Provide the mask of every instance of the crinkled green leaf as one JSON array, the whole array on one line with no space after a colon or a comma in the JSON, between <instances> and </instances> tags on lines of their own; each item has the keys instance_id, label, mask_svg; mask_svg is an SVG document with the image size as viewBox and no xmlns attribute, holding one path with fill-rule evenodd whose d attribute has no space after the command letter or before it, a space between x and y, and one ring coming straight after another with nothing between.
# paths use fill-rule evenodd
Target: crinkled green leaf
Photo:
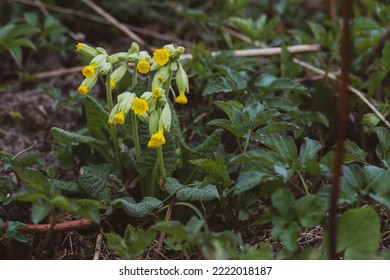
<instances>
[{"instance_id":1,"label":"crinkled green leaf","mask_svg":"<svg viewBox=\"0 0 390 280\"><path fill-rule=\"evenodd\" d=\"M76 143L90 144L94 144L104 146L106 142L97 139L93 137L81 135L79 134L66 131L59 128L54 127L50 129L54 137L61 142L65 144Z\"/></svg>"},{"instance_id":2,"label":"crinkled green leaf","mask_svg":"<svg viewBox=\"0 0 390 280\"><path fill-rule=\"evenodd\" d=\"M80 169L80 173L78 179L79 185L81 189L94 198L102 200L108 198L109 194L110 179L110 175L115 175L116 177L120 177L116 168L110 164L98 164L100 165L85 166Z\"/></svg>"},{"instance_id":3,"label":"crinkled green leaf","mask_svg":"<svg viewBox=\"0 0 390 280\"><path fill-rule=\"evenodd\" d=\"M108 133L110 130L108 123L108 112L91 96L87 95L84 100L86 109L87 125L88 129L90 132L92 137L102 141L108 141L109 137Z\"/></svg>"},{"instance_id":4,"label":"crinkled green leaf","mask_svg":"<svg viewBox=\"0 0 390 280\"><path fill-rule=\"evenodd\" d=\"M139 218L145 217L153 212L153 210L162 205L162 203L159 199L152 197L144 197L142 201L143 202L136 203L133 198L127 197L121 197L123 198L119 198L112 200L111 205L115 208L123 208L126 214L132 217Z\"/></svg>"},{"instance_id":5,"label":"crinkled green leaf","mask_svg":"<svg viewBox=\"0 0 390 280\"><path fill-rule=\"evenodd\" d=\"M216 186L210 184L206 186L202 186L201 181L197 184L192 184L189 186L183 186L176 178L169 177L166 182L164 186L165 190L170 194L176 193L176 199L183 201L209 201L220 198Z\"/></svg>"},{"instance_id":6,"label":"crinkled green leaf","mask_svg":"<svg viewBox=\"0 0 390 280\"><path fill-rule=\"evenodd\" d=\"M279 134L261 134L256 137L256 139L274 151L279 153L284 157L289 160L293 160L297 158L297 149L294 141L292 137L287 135Z\"/></svg>"}]
</instances>

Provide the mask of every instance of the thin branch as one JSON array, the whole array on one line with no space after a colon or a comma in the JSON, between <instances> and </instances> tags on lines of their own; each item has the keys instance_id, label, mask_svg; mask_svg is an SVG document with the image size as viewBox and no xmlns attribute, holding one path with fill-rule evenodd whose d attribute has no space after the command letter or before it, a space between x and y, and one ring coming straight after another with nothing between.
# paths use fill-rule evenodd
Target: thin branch
<instances>
[{"instance_id":1,"label":"thin branch","mask_svg":"<svg viewBox=\"0 0 390 280\"><path fill-rule=\"evenodd\" d=\"M344 0L342 4L342 8L343 24L340 57L341 55L341 76L338 107L337 124L336 149L334 159L332 184L331 193L329 201L330 205L329 210L329 259L334 260L338 260L337 247L337 229L338 225L337 220L337 205L339 200L340 188L340 179L342 175L342 167L345 150L344 143L346 135L348 120L348 89L350 62L351 35L352 1L350 0Z\"/></svg>"},{"instance_id":2,"label":"thin branch","mask_svg":"<svg viewBox=\"0 0 390 280\"><path fill-rule=\"evenodd\" d=\"M81 0L81 1L92 9L97 13L103 17L113 25L121 31L131 39L143 46L147 48L149 48L148 44L141 38L129 29L128 27L121 23L116 19L108 13L101 8L100 6L96 5L93 1L89 0Z\"/></svg>"},{"instance_id":3,"label":"thin branch","mask_svg":"<svg viewBox=\"0 0 390 280\"><path fill-rule=\"evenodd\" d=\"M93 258L93 260L99 260L99 258L101 251L102 243L103 239L103 235L100 231L99 234L98 233L95 247L95 250Z\"/></svg>"},{"instance_id":4,"label":"thin branch","mask_svg":"<svg viewBox=\"0 0 390 280\"><path fill-rule=\"evenodd\" d=\"M277 55L281 53L281 48L279 47L275 47L271 48L265 48L253 49L239 50L233 51L233 56L236 57L251 57L266 56L270 56ZM319 45L294 45L296 46L291 46L287 47L287 50L291 53L317 52L321 50L321 46ZM180 60L190 60L192 59L192 55L190 54L185 54L180 57ZM220 54L221 53L220 51L216 51L211 53L212 56L216 56Z\"/></svg>"},{"instance_id":5,"label":"thin branch","mask_svg":"<svg viewBox=\"0 0 390 280\"><path fill-rule=\"evenodd\" d=\"M53 230L55 232L63 232L67 231L78 230L88 228L95 224L94 222L88 219L81 219L79 220L75 220L58 223L54 225ZM23 227L17 230L21 232L38 233L42 233L46 232L50 230L51 224L29 224L24 227ZM7 227L7 223L4 223L2 227L4 231Z\"/></svg>"},{"instance_id":6,"label":"thin branch","mask_svg":"<svg viewBox=\"0 0 390 280\"><path fill-rule=\"evenodd\" d=\"M165 219L163 220L168 221L172 218L171 217L176 198L176 195L173 195L170 200L170 203L166 213ZM158 250L158 251L162 249L163 243L166 236L167 235L163 232L161 232L159 238L158 242L156 246L156 250Z\"/></svg>"},{"instance_id":7,"label":"thin branch","mask_svg":"<svg viewBox=\"0 0 390 280\"><path fill-rule=\"evenodd\" d=\"M353 93L366 104L369 108L386 126L390 131L390 123L386 119L370 101L366 98L364 93L355 88L348 84L348 89ZM333 74L325 71L319 68L305 62L301 60L294 58L293 61L297 64L306 69L316 73L333 80L338 81L337 77ZM254 45L260 47L265 47L267 46L259 41L252 41L249 37L242 34L232 29L226 29L229 33L246 42Z\"/></svg>"},{"instance_id":8,"label":"thin branch","mask_svg":"<svg viewBox=\"0 0 390 280\"><path fill-rule=\"evenodd\" d=\"M361 91L355 88L350 85L348 85L348 90L355 94L358 98L362 100L377 117L390 129L390 124L386 119L370 101L366 98L364 93ZM335 81L339 81L338 80L337 76L331 73L327 73L327 72L314 66L295 58L292 60L297 64L313 72L328 78Z\"/></svg>"}]
</instances>

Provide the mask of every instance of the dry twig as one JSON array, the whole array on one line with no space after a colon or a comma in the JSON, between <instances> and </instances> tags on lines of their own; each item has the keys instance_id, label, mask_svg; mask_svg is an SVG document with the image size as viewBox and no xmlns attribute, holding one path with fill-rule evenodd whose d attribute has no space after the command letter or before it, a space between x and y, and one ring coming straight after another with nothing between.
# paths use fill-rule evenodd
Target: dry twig
<instances>
[{"instance_id":1,"label":"dry twig","mask_svg":"<svg viewBox=\"0 0 390 280\"><path fill-rule=\"evenodd\" d=\"M390 123L386 119L370 101L366 98L364 93L355 88L348 84L348 89L353 93L366 104L373 113L386 125L389 130L390 128ZM338 81L338 79L335 75L331 73L327 73L327 72L319 68L305 62L301 60L294 58L293 61L297 64L306 69L318 74L323 75L323 76L333 80ZM234 30L230 29L224 29L232 35L248 43L251 43L259 47L266 47L266 45L258 41L253 41L248 37Z\"/></svg>"},{"instance_id":2,"label":"dry twig","mask_svg":"<svg viewBox=\"0 0 390 280\"><path fill-rule=\"evenodd\" d=\"M83 3L87 5L91 8L97 13L103 17L108 21L114 26L120 30L131 39L146 48L149 48L148 44L141 38L133 32L127 27L101 8L100 6L96 5L93 1L89 0L81 0Z\"/></svg>"},{"instance_id":3,"label":"dry twig","mask_svg":"<svg viewBox=\"0 0 390 280\"><path fill-rule=\"evenodd\" d=\"M103 239L103 234L100 232L97 236L97 238L95 248L95 252L93 258L93 260L99 260L99 255L100 257L101 250Z\"/></svg>"}]
</instances>

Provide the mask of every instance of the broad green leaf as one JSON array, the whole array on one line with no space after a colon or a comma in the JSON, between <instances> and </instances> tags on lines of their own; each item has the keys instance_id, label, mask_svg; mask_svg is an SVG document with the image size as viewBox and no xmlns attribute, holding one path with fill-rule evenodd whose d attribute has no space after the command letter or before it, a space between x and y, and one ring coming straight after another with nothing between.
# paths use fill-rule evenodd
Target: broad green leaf
<instances>
[{"instance_id":1,"label":"broad green leaf","mask_svg":"<svg viewBox=\"0 0 390 280\"><path fill-rule=\"evenodd\" d=\"M87 199L81 199L79 200L78 201L78 207L77 214L90 219L96 223L100 224L100 214L99 209L103 209L105 206L99 201Z\"/></svg>"},{"instance_id":2,"label":"broad green leaf","mask_svg":"<svg viewBox=\"0 0 390 280\"><path fill-rule=\"evenodd\" d=\"M376 194L385 194L390 192L390 183L389 185L390 179L390 170L386 170L386 171L381 172L373 178L372 179L367 181L367 189L372 191Z\"/></svg>"},{"instance_id":3,"label":"broad green leaf","mask_svg":"<svg viewBox=\"0 0 390 280\"><path fill-rule=\"evenodd\" d=\"M277 78L274 76L267 74L263 74L257 78L255 82L255 86L259 88L263 91L265 92L280 91L289 91L309 96L308 89L302 85L301 84L289 79L285 78Z\"/></svg>"},{"instance_id":4,"label":"broad green leaf","mask_svg":"<svg viewBox=\"0 0 390 280\"><path fill-rule=\"evenodd\" d=\"M345 148L347 152L345 156L344 161L346 163L352 162L354 161L365 162L365 158L367 157L367 153L363 150L355 143L347 139L345 142Z\"/></svg>"},{"instance_id":5,"label":"broad green leaf","mask_svg":"<svg viewBox=\"0 0 390 280\"><path fill-rule=\"evenodd\" d=\"M11 55L19 66L22 64L22 50L20 46L18 45L14 45L8 46L8 51L9 51Z\"/></svg>"},{"instance_id":6,"label":"broad green leaf","mask_svg":"<svg viewBox=\"0 0 390 280\"><path fill-rule=\"evenodd\" d=\"M240 174L237 180L237 184L235 186L234 194L239 194L249 190L259 185L264 179L265 178L269 176L268 174L257 170L241 170Z\"/></svg>"},{"instance_id":7,"label":"broad green leaf","mask_svg":"<svg viewBox=\"0 0 390 280\"><path fill-rule=\"evenodd\" d=\"M0 40L5 38L9 36L15 28L16 26L17 25L11 23L1 27L0 30Z\"/></svg>"},{"instance_id":8,"label":"broad green leaf","mask_svg":"<svg viewBox=\"0 0 390 280\"><path fill-rule=\"evenodd\" d=\"M233 81L232 81L228 78L222 77L220 77L216 79L211 79L206 86L206 87L202 94L204 96L206 96L214 93L223 92L228 93L226 92L231 92L234 90L235 86Z\"/></svg>"},{"instance_id":9,"label":"broad green leaf","mask_svg":"<svg viewBox=\"0 0 390 280\"><path fill-rule=\"evenodd\" d=\"M64 181L56 179L48 179L50 185L54 187L54 189L63 191L76 192L80 192L82 191L80 187L77 182Z\"/></svg>"},{"instance_id":10,"label":"broad green leaf","mask_svg":"<svg viewBox=\"0 0 390 280\"><path fill-rule=\"evenodd\" d=\"M219 160L215 161L211 159L197 159L189 161L193 164L201 168L206 171L209 175L211 183L220 185L223 189L233 184L234 182L230 179L229 174L227 171L227 166L223 161Z\"/></svg>"},{"instance_id":11,"label":"broad green leaf","mask_svg":"<svg viewBox=\"0 0 390 280\"><path fill-rule=\"evenodd\" d=\"M271 234L272 238L277 239L281 241L288 251L292 252L296 250L296 246L297 242L298 234L300 230L300 227L297 222L293 221L286 221L282 220L278 221L273 220L273 222L274 226L271 232Z\"/></svg>"},{"instance_id":12,"label":"broad green leaf","mask_svg":"<svg viewBox=\"0 0 390 280\"><path fill-rule=\"evenodd\" d=\"M265 145L274 151L279 153L285 158L289 160L295 160L297 157L297 149L294 141L292 137L290 136L285 135L281 134L264 134L260 135L257 135L256 138L258 140L263 144Z\"/></svg>"},{"instance_id":13,"label":"broad green leaf","mask_svg":"<svg viewBox=\"0 0 390 280\"><path fill-rule=\"evenodd\" d=\"M31 40L24 38L18 38L20 39L13 40L13 44L16 45L28 47L34 50L36 49L34 44L31 41Z\"/></svg>"},{"instance_id":14,"label":"broad green leaf","mask_svg":"<svg viewBox=\"0 0 390 280\"><path fill-rule=\"evenodd\" d=\"M378 215L374 209L366 207L368 208L351 209L341 215L338 220L338 236L337 251L340 252L344 251L344 259L376 259L376 251L381 237L380 230L380 221Z\"/></svg>"},{"instance_id":15,"label":"broad green leaf","mask_svg":"<svg viewBox=\"0 0 390 280\"><path fill-rule=\"evenodd\" d=\"M105 142L89 136L86 136L66 131L59 128L54 127L50 129L54 137L61 142L65 144L78 143L90 144L94 144L104 146Z\"/></svg>"},{"instance_id":16,"label":"broad green leaf","mask_svg":"<svg viewBox=\"0 0 390 280\"><path fill-rule=\"evenodd\" d=\"M266 126L257 130L257 133L261 134L265 134L280 133L289 131L298 130L300 129L300 127L294 123L288 122L275 122L277 123L273 123Z\"/></svg>"},{"instance_id":17,"label":"broad green leaf","mask_svg":"<svg viewBox=\"0 0 390 280\"><path fill-rule=\"evenodd\" d=\"M173 236L177 241L183 241L188 240L188 236L191 234L189 230L183 225L178 221L174 220L172 221L163 221L159 222L152 226L151 225L151 229L152 229L159 232L164 232L168 234Z\"/></svg>"},{"instance_id":18,"label":"broad green leaf","mask_svg":"<svg viewBox=\"0 0 390 280\"><path fill-rule=\"evenodd\" d=\"M142 218L148 215L152 214L153 210L161 206L162 205L162 201L158 200L157 198L151 197L144 197L142 201L143 202L136 203L133 198L127 197L121 197L123 198L119 198L112 200L111 205L115 208L123 208L126 214L132 217L138 218Z\"/></svg>"},{"instance_id":19,"label":"broad green leaf","mask_svg":"<svg viewBox=\"0 0 390 280\"><path fill-rule=\"evenodd\" d=\"M88 129L93 137L99 140L108 141L109 137L108 133L110 130L108 123L108 112L91 96L87 95L84 100L86 109L87 125Z\"/></svg>"},{"instance_id":20,"label":"broad green leaf","mask_svg":"<svg viewBox=\"0 0 390 280\"><path fill-rule=\"evenodd\" d=\"M385 166L386 168L390 168L390 133L389 133L387 128L382 127L378 127L374 129L374 130L378 137L379 141L379 143L376 148L376 153L379 158Z\"/></svg>"},{"instance_id":21,"label":"broad green leaf","mask_svg":"<svg viewBox=\"0 0 390 280\"><path fill-rule=\"evenodd\" d=\"M272 195L272 207L275 215L288 219L292 217L292 212L295 203L294 198L290 191L286 188L282 188L278 190Z\"/></svg>"},{"instance_id":22,"label":"broad green leaf","mask_svg":"<svg viewBox=\"0 0 390 280\"><path fill-rule=\"evenodd\" d=\"M299 158L302 163L306 161L306 160L313 159L317 156L317 154L321 148L321 144L318 141L310 139L311 138L305 137L305 141L302 145L299 152Z\"/></svg>"},{"instance_id":23,"label":"broad green leaf","mask_svg":"<svg viewBox=\"0 0 390 280\"><path fill-rule=\"evenodd\" d=\"M150 246L151 246L155 239L156 233L150 230L146 231L142 229L134 229L132 226L128 225L126 229L124 239L115 233L106 233L104 234L107 240L107 244L110 250L121 258L126 260L135 259L144 253L145 250Z\"/></svg>"},{"instance_id":24,"label":"broad green leaf","mask_svg":"<svg viewBox=\"0 0 390 280\"><path fill-rule=\"evenodd\" d=\"M94 198L102 200L108 198L110 192L109 188L110 184L110 176L113 175L119 177L118 171L115 167L110 164L98 164L100 165L85 166L80 169L80 173L78 179L79 184L80 188L84 190L88 194Z\"/></svg>"},{"instance_id":25,"label":"broad green leaf","mask_svg":"<svg viewBox=\"0 0 390 280\"><path fill-rule=\"evenodd\" d=\"M207 125L216 126L224 129L228 131L234 135L235 137L239 138L243 136L245 132L243 131L239 128L233 125L232 124L229 120L225 119L215 119L207 123Z\"/></svg>"},{"instance_id":26,"label":"broad green leaf","mask_svg":"<svg viewBox=\"0 0 390 280\"><path fill-rule=\"evenodd\" d=\"M178 173L178 179L183 182L193 180L203 180L207 173L203 170L199 168L194 168L194 165L189 162L194 159L205 158L210 158L214 157L214 153L218 150L220 144L223 131L222 129L217 129L210 135L209 135L203 143L194 148L188 147L182 140L181 143L182 167Z\"/></svg>"},{"instance_id":27,"label":"broad green leaf","mask_svg":"<svg viewBox=\"0 0 390 280\"><path fill-rule=\"evenodd\" d=\"M52 209L52 208L48 203L44 203L43 200L42 201L38 201L34 203L31 209L31 219L34 224L38 224L41 220L43 220Z\"/></svg>"},{"instance_id":28,"label":"broad green leaf","mask_svg":"<svg viewBox=\"0 0 390 280\"><path fill-rule=\"evenodd\" d=\"M275 162L279 162L283 161L279 154L275 153L276 152L262 150L258 149L254 149L243 153L242 153L232 158L229 162L229 164L240 164L252 161L255 161L259 163L263 164L272 168Z\"/></svg>"},{"instance_id":29,"label":"broad green leaf","mask_svg":"<svg viewBox=\"0 0 390 280\"><path fill-rule=\"evenodd\" d=\"M169 177L166 182L164 186L165 190L170 194L176 193L176 199L183 201L210 201L219 198L218 189L213 185L202 186L201 181L197 184L192 184L189 186L183 186L176 178Z\"/></svg>"},{"instance_id":30,"label":"broad green leaf","mask_svg":"<svg viewBox=\"0 0 390 280\"><path fill-rule=\"evenodd\" d=\"M29 168L18 168L17 167L16 172L21 179L27 183L32 187L39 192L45 193L49 193L51 188L48 180L42 173L35 169Z\"/></svg>"},{"instance_id":31,"label":"broad green leaf","mask_svg":"<svg viewBox=\"0 0 390 280\"><path fill-rule=\"evenodd\" d=\"M313 227L319 224L323 218L325 213L325 209L323 204L317 196L313 195L307 195L297 200L295 204L295 210L299 219L300 224L304 227Z\"/></svg>"},{"instance_id":32,"label":"broad green leaf","mask_svg":"<svg viewBox=\"0 0 390 280\"><path fill-rule=\"evenodd\" d=\"M213 101L213 104L225 112L225 113L230 119L229 115L230 117L234 108L240 111L243 107L243 103L242 105L240 102L234 100L231 100L227 101Z\"/></svg>"}]
</instances>

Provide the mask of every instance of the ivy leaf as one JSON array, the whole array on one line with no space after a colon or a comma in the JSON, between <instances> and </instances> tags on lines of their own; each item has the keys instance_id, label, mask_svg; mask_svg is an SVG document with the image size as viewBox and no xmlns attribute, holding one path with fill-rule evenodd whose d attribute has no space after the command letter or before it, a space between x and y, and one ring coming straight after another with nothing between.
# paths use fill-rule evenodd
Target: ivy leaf
<instances>
[{"instance_id":1,"label":"ivy leaf","mask_svg":"<svg viewBox=\"0 0 390 280\"><path fill-rule=\"evenodd\" d=\"M114 208L123 208L126 214L132 217L139 218L141 218L151 214L154 209L162 205L162 201L158 200L157 198L151 197L144 197L142 201L143 202L136 203L134 199L130 197L121 197L123 198L118 198L112 201L110 205Z\"/></svg>"},{"instance_id":2,"label":"ivy leaf","mask_svg":"<svg viewBox=\"0 0 390 280\"><path fill-rule=\"evenodd\" d=\"M183 201L210 201L219 198L218 190L215 186L210 184L206 186L202 186L202 182L198 182L198 184L191 184L191 186L183 186L176 178L169 177L166 182L164 186L165 190L170 194L176 193L177 199Z\"/></svg>"},{"instance_id":3,"label":"ivy leaf","mask_svg":"<svg viewBox=\"0 0 390 280\"><path fill-rule=\"evenodd\" d=\"M376 250L379 244L380 238L380 221L378 215L374 209L370 208L361 208L359 209L351 209L341 215L338 220L338 238L337 251L340 252L344 251L344 259L376 259Z\"/></svg>"}]
</instances>

